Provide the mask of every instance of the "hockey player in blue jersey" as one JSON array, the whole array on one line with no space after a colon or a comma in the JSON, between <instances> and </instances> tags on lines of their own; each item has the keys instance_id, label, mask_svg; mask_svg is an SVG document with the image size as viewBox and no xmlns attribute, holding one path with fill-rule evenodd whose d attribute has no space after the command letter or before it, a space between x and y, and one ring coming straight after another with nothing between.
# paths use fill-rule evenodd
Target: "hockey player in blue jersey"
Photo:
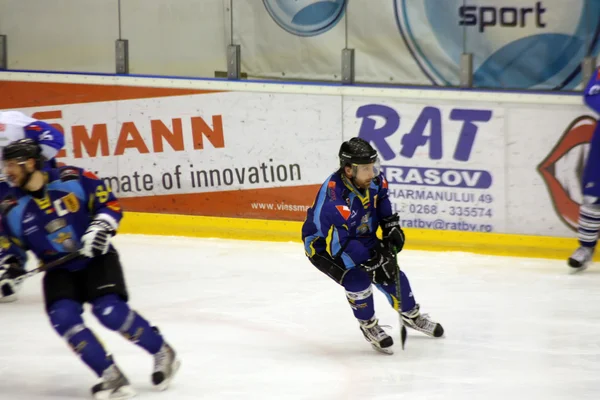
<instances>
[{"instance_id":1,"label":"hockey player in blue jersey","mask_svg":"<svg viewBox=\"0 0 600 400\"><path fill-rule=\"evenodd\" d=\"M583 192L583 201L581 205L578 223L578 232L579 246L571 256L567 262L574 272L585 269L592 260L595 250L599 235L600 227L600 118L596 124L595 130L591 139L589 151L583 174L582 184ZM584 101L590 108L600 115L600 68L599 68L588 83L584 91Z\"/></svg>"},{"instance_id":2,"label":"hockey player in blue jersey","mask_svg":"<svg viewBox=\"0 0 600 400\"><path fill-rule=\"evenodd\" d=\"M2 227L12 246L7 246L6 240L2 241L3 251L13 254L12 258L3 258L4 268L23 269L23 253L13 249L31 250L41 262L47 263L61 258L77 251L80 256L46 272L43 279L43 294L47 313L54 329L102 380L91 389L96 399L122 399L131 397L134 393L127 379L95 336L85 325L82 316L84 303L89 303L96 318L106 327L117 332L154 356L153 382L161 391L166 388L179 366L174 350L165 341L158 330L128 305L128 294L118 253L109 240L116 232L123 214L117 199L104 182L88 171L70 166L41 171L42 159L38 145L30 139L21 139L3 148L4 173L15 187L0 203Z\"/></svg>"},{"instance_id":3,"label":"hockey player in blue jersey","mask_svg":"<svg viewBox=\"0 0 600 400\"><path fill-rule=\"evenodd\" d=\"M44 168L48 169L56 166L55 156L64 146L64 137L62 133L48 123L31 118L20 112L16 111L0 111L0 154L2 148L8 144L17 140L27 138L31 139L37 143L40 147L42 156L44 157ZM14 280L13 271L8 271L0 269L0 303L16 301L20 285ZM3 178L5 177L0 177L0 199L4 197L8 192L10 188L10 183Z\"/></svg>"},{"instance_id":4,"label":"hockey player in blue jersey","mask_svg":"<svg viewBox=\"0 0 600 400\"><path fill-rule=\"evenodd\" d=\"M441 325L420 312L420 307L416 302L405 274L401 271L401 296L397 295L395 282L399 270L394 253L402 250L405 239L398 215L393 213L388 195L388 185L384 175L379 172L377 152L363 139L353 138L342 144L339 152L340 168L323 183L302 227L302 235L306 254L313 265L336 282L345 288L347 298L366 340L377 350L388 354L392 353L393 340L378 324L374 309L372 283L386 295L391 305L398 311L398 298L402 299L400 313L405 325L433 337L441 337L444 331ZM382 227L383 241L379 240L376 235L378 227Z\"/></svg>"}]
</instances>

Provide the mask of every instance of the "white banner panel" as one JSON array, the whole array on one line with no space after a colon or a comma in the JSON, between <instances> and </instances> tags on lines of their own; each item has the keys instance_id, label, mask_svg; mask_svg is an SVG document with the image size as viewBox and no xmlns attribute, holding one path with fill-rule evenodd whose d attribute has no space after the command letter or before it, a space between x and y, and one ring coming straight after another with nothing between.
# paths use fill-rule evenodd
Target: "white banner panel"
<instances>
[{"instance_id":1,"label":"white banner panel","mask_svg":"<svg viewBox=\"0 0 600 400\"><path fill-rule=\"evenodd\" d=\"M61 110L62 118L58 121L65 131L67 156L60 161L90 169L111 182L113 189L120 197L207 192L248 189L272 188L322 183L324 166L337 166L336 152L330 149L338 147L341 139L341 102L337 96L244 93L234 92L218 93L67 105L56 107L44 107L42 111ZM42 109L21 109L29 115Z\"/></svg>"}]
</instances>

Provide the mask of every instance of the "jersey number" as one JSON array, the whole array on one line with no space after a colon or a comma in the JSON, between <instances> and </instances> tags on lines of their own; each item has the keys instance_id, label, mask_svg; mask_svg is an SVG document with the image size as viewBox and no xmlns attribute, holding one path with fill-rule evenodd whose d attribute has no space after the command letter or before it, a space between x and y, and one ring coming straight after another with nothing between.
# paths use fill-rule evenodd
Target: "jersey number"
<instances>
[{"instance_id":1,"label":"jersey number","mask_svg":"<svg viewBox=\"0 0 600 400\"><path fill-rule=\"evenodd\" d=\"M50 131L46 131L42 133L39 138L40 141L53 141L53 137Z\"/></svg>"},{"instance_id":2,"label":"jersey number","mask_svg":"<svg viewBox=\"0 0 600 400\"><path fill-rule=\"evenodd\" d=\"M103 185L99 185L96 189L95 195L98 200L100 203L104 203L108 200L110 191L110 187L108 185L106 190L105 190Z\"/></svg>"}]
</instances>

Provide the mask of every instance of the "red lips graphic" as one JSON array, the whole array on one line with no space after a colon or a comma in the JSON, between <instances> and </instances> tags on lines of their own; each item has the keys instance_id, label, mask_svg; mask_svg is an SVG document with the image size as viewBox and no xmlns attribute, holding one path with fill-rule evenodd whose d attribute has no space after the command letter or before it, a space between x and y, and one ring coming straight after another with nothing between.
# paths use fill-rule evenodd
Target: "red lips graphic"
<instances>
[{"instance_id":1,"label":"red lips graphic","mask_svg":"<svg viewBox=\"0 0 600 400\"><path fill-rule=\"evenodd\" d=\"M577 230L580 204L573 200L565 190L554 174L554 167L556 162L573 148L577 146L591 141L596 124L596 119L590 116L582 116L577 118L568 126L563 135L544 161L539 164L537 168L546 184L558 216L573 230Z\"/></svg>"}]
</instances>

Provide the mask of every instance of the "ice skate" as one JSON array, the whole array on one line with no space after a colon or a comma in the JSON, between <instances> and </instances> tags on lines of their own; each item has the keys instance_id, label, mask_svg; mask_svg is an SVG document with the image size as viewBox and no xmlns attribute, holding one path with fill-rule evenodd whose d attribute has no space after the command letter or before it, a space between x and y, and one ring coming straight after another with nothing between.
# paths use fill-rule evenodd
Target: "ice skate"
<instances>
[{"instance_id":1,"label":"ice skate","mask_svg":"<svg viewBox=\"0 0 600 400\"><path fill-rule=\"evenodd\" d=\"M123 400L133 398L136 394L135 392L131 387L128 380L114 363L103 372L101 379L101 382L93 386L91 390L95 400Z\"/></svg>"},{"instance_id":2,"label":"ice skate","mask_svg":"<svg viewBox=\"0 0 600 400\"><path fill-rule=\"evenodd\" d=\"M0 303L9 303L18 300L22 282L16 279L17 278L26 272L21 268L10 268L7 270L3 268L0 268Z\"/></svg>"},{"instance_id":3,"label":"ice skate","mask_svg":"<svg viewBox=\"0 0 600 400\"><path fill-rule=\"evenodd\" d=\"M413 309L407 312L402 312L401 316L406 326L430 336L437 338L443 336L444 330L442 326L438 323L434 321L429 318L428 314L420 314L420 307L417 303Z\"/></svg>"},{"instance_id":4,"label":"ice skate","mask_svg":"<svg viewBox=\"0 0 600 400\"><path fill-rule=\"evenodd\" d=\"M366 340L370 343L375 350L385 354L393 354L392 346L393 344L393 339L378 325L378 321L375 317L367 321L363 320L359 320L360 328L364 335Z\"/></svg>"},{"instance_id":5,"label":"ice skate","mask_svg":"<svg viewBox=\"0 0 600 400\"><path fill-rule=\"evenodd\" d=\"M14 286L9 282L4 281L6 282L0 282L0 303L9 303L17 301L19 297L18 292L14 290Z\"/></svg>"},{"instance_id":6,"label":"ice skate","mask_svg":"<svg viewBox=\"0 0 600 400\"><path fill-rule=\"evenodd\" d=\"M163 344L159 351L154 356L155 363L154 367L154 371L152 375L152 383L161 391L166 390L180 366L180 361L176 358L176 354L172 347L165 342Z\"/></svg>"},{"instance_id":7,"label":"ice skate","mask_svg":"<svg viewBox=\"0 0 600 400\"><path fill-rule=\"evenodd\" d=\"M579 272L584 270L588 267L592 260L594 252L594 248L590 247L580 246L571 256L568 260L568 264L571 268L571 272Z\"/></svg>"}]
</instances>

